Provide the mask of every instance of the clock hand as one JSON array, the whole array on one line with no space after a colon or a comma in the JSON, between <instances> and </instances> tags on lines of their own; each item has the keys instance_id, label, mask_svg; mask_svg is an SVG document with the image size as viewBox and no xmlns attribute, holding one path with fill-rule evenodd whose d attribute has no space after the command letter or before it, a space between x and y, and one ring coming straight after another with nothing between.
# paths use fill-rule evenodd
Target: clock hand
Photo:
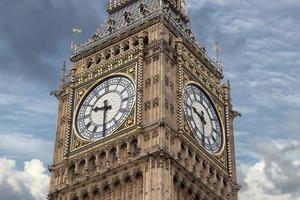
<instances>
[{"instance_id":1,"label":"clock hand","mask_svg":"<svg viewBox=\"0 0 300 200\"><path fill-rule=\"evenodd\" d=\"M216 137L215 139L214 135L211 136L214 143L216 143Z\"/></svg>"},{"instance_id":2,"label":"clock hand","mask_svg":"<svg viewBox=\"0 0 300 200\"><path fill-rule=\"evenodd\" d=\"M191 107L193 108L193 110L200 119L204 126L205 124L206 126L206 122L204 117L204 113L202 110L200 115L199 113L195 107Z\"/></svg>"},{"instance_id":3,"label":"clock hand","mask_svg":"<svg viewBox=\"0 0 300 200\"><path fill-rule=\"evenodd\" d=\"M92 109L92 111L97 112L99 111L111 109L112 107L107 105L107 101L109 100L105 100L104 102L104 106L100 107L98 107L98 106Z\"/></svg>"},{"instance_id":4,"label":"clock hand","mask_svg":"<svg viewBox=\"0 0 300 200\"><path fill-rule=\"evenodd\" d=\"M103 108L105 107L94 107L96 108L92 109L92 111L97 112L105 109Z\"/></svg>"},{"instance_id":5,"label":"clock hand","mask_svg":"<svg viewBox=\"0 0 300 200\"><path fill-rule=\"evenodd\" d=\"M206 123L204 116L204 112L202 111L201 110L201 115L194 106L193 108L192 106L194 112L195 112L198 117L199 117L202 123L203 121L205 125Z\"/></svg>"},{"instance_id":6,"label":"clock hand","mask_svg":"<svg viewBox=\"0 0 300 200\"><path fill-rule=\"evenodd\" d=\"M104 103L103 109L104 107L103 112L104 110L103 117L103 132L102 136L105 137L106 127L106 115L108 110L112 109L112 106L110 105L108 105L108 100L106 100L102 103Z\"/></svg>"},{"instance_id":7,"label":"clock hand","mask_svg":"<svg viewBox=\"0 0 300 200\"><path fill-rule=\"evenodd\" d=\"M105 137L106 127L106 110L104 110L103 119L103 130L102 137Z\"/></svg>"},{"instance_id":8,"label":"clock hand","mask_svg":"<svg viewBox=\"0 0 300 200\"><path fill-rule=\"evenodd\" d=\"M205 131L205 126L207 123L204 117L204 113L205 112L201 111L201 115L194 106L193 108L192 106L193 110L200 119L202 123L201 122L202 131L201 135L202 133L202 144L205 145L205 136L204 129Z\"/></svg>"},{"instance_id":9,"label":"clock hand","mask_svg":"<svg viewBox=\"0 0 300 200\"><path fill-rule=\"evenodd\" d=\"M196 108L195 107L193 107L192 106L193 110L199 118L202 119L200 114L198 112ZM201 121L202 121L203 120L201 120Z\"/></svg>"}]
</instances>

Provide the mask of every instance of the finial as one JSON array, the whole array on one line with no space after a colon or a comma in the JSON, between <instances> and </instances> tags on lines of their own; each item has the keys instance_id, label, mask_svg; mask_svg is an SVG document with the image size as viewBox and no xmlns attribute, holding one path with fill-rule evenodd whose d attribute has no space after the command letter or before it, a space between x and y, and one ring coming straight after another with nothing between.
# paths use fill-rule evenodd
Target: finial
<instances>
[{"instance_id":1,"label":"finial","mask_svg":"<svg viewBox=\"0 0 300 200\"><path fill-rule=\"evenodd\" d=\"M221 66L221 47L219 41L217 41L215 42L215 46L217 61L217 65L220 66Z\"/></svg>"},{"instance_id":2,"label":"finial","mask_svg":"<svg viewBox=\"0 0 300 200\"><path fill-rule=\"evenodd\" d=\"M82 33L82 30L78 24L74 26L72 30L73 34L73 39L71 43L71 52L75 52L77 49L78 48L77 43L78 35Z\"/></svg>"},{"instance_id":3,"label":"finial","mask_svg":"<svg viewBox=\"0 0 300 200\"><path fill-rule=\"evenodd\" d=\"M61 68L61 74L60 85L63 85L65 83L66 77L66 61L64 61Z\"/></svg>"},{"instance_id":4,"label":"finial","mask_svg":"<svg viewBox=\"0 0 300 200\"><path fill-rule=\"evenodd\" d=\"M181 7L184 13L187 14L187 1L189 0L182 0L181 3Z\"/></svg>"}]
</instances>

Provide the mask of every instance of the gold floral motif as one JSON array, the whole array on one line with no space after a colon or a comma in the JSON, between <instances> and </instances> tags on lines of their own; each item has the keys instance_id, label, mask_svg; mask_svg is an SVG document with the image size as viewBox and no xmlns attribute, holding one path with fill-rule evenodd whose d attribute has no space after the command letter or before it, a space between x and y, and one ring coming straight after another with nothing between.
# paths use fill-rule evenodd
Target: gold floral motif
<instances>
[{"instance_id":1,"label":"gold floral motif","mask_svg":"<svg viewBox=\"0 0 300 200\"><path fill-rule=\"evenodd\" d=\"M224 164L225 162L224 156L223 155L220 159L221 163Z\"/></svg>"},{"instance_id":2,"label":"gold floral motif","mask_svg":"<svg viewBox=\"0 0 300 200\"><path fill-rule=\"evenodd\" d=\"M83 89L78 92L78 97L80 98L84 95L85 91L85 89Z\"/></svg>"},{"instance_id":3,"label":"gold floral motif","mask_svg":"<svg viewBox=\"0 0 300 200\"><path fill-rule=\"evenodd\" d=\"M184 128L186 132L189 132L189 127L185 122Z\"/></svg>"},{"instance_id":4,"label":"gold floral motif","mask_svg":"<svg viewBox=\"0 0 300 200\"><path fill-rule=\"evenodd\" d=\"M189 81L189 76L186 74L185 73L183 77L184 83L185 83Z\"/></svg>"},{"instance_id":5,"label":"gold floral motif","mask_svg":"<svg viewBox=\"0 0 300 200\"><path fill-rule=\"evenodd\" d=\"M217 106L218 113L221 115L222 113L222 107L221 106Z\"/></svg>"},{"instance_id":6,"label":"gold floral motif","mask_svg":"<svg viewBox=\"0 0 300 200\"><path fill-rule=\"evenodd\" d=\"M127 71L127 74L131 76L133 79L135 76L135 67L129 67Z\"/></svg>"},{"instance_id":7,"label":"gold floral motif","mask_svg":"<svg viewBox=\"0 0 300 200\"><path fill-rule=\"evenodd\" d=\"M76 149L82 146L83 144L84 143L75 136L74 137L74 142L73 142L75 149Z\"/></svg>"},{"instance_id":8,"label":"gold floral motif","mask_svg":"<svg viewBox=\"0 0 300 200\"><path fill-rule=\"evenodd\" d=\"M133 116L129 116L125 125L125 128L127 128L133 125L134 121L134 120Z\"/></svg>"}]
</instances>

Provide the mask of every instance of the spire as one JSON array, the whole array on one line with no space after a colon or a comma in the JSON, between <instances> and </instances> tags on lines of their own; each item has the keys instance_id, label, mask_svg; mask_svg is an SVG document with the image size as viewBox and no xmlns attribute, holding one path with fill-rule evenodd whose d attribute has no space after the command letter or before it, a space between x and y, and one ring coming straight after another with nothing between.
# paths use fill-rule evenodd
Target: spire
<instances>
[{"instance_id":1,"label":"spire","mask_svg":"<svg viewBox=\"0 0 300 200\"><path fill-rule=\"evenodd\" d=\"M61 73L60 86L64 84L65 84L66 76L66 61L64 61L61 68Z\"/></svg>"},{"instance_id":2,"label":"spire","mask_svg":"<svg viewBox=\"0 0 300 200\"><path fill-rule=\"evenodd\" d=\"M58 89L56 89L50 92L51 97L52 96L54 96L58 99L62 92L63 92L62 87L66 82L67 77L66 70L66 61L64 61L61 67L61 74L60 81Z\"/></svg>"},{"instance_id":3,"label":"spire","mask_svg":"<svg viewBox=\"0 0 300 200\"><path fill-rule=\"evenodd\" d=\"M217 61L216 59L216 63L220 68L222 64L220 63L222 63L221 58L221 51L222 51L219 41L216 41L215 44L214 49L215 47L216 53L216 57Z\"/></svg>"}]
</instances>

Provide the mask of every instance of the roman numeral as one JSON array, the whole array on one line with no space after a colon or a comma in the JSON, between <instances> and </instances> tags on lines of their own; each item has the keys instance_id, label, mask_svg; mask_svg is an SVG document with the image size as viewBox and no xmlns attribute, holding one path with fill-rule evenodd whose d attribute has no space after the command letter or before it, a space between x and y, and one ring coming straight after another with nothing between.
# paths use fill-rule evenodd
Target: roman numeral
<instances>
[{"instance_id":1,"label":"roman numeral","mask_svg":"<svg viewBox=\"0 0 300 200\"><path fill-rule=\"evenodd\" d=\"M186 116L187 120L193 120L192 116L190 115L188 115Z\"/></svg>"},{"instance_id":2,"label":"roman numeral","mask_svg":"<svg viewBox=\"0 0 300 200\"><path fill-rule=\"evenodd\" d=\"M209 144L209 147L212 153L213 151L214 153L210 140L208 140Z\"/></svg>"},{"instance_id":3,"label":"roman numeral","mask_svg":"<svg viewBox=\"0 0 300 200\"><path fill-rule=\"evenodd\" d=\"M105 83L105 92L108 92L109 90L109 86L107 80Z\"/></svg>"},{"instance_id":4,"label":"roman numeral","mask_svg":"<svg viewBox=\"0 0 300 200\"><path fill-rule=\"evenodd\" d=\"M129 97L122 99L123 102L127 101L129 98Z\"/></svg>"},{"instance_id":5,"label":"roman numeral","mask_svg":"<svg viewBox=\"0 0 300 200\"><path fill-rule=\"evenodd\" d=\"M91 125L91 122L88 122L88 124L86 126L87 130Z\"/></svg>"},{"instance_id":6,"label":"roman numeral","mask_svg":"<svg viewBox=\"0 0 300 200\"><path fill-rule=\"evenodd\" d=\"M99 126L95 126L93 129L93 133L95 133L97 131L98 127Z\"/></svg>"},{"instance_id":7,"label":"roman numeral","mask_svg":"<svg viewBox=\"0 0 300 200\"><path fill-rule=\"evenodd\" d=\"M120 112L124 113L129 111L126 109L120 108L119 111Z\"/></svg>"},{"instance_id":8,"label":"roman numeral","mask_svg":"<svg viewBox=\"0 0 300 200\"><path fill-rule=\"evenodd\" d=\"M190 104L186 104L186 106L190 111L191 109L191 105Z\"/></svg>"},{"instance_id":9,"label":"roman numeral","mask_svg":"<svg viewBox=\"0 0 300 200\"><path fill-rule=\"evenodd\" d=\"M121 91L120 95L121 94L126 91L126 88L125 88Z\"/></svg>"},{"instance_id":10,"label":"roman numeral","mask_svg":"<svg viewBox=\"0 0 300 200\"><path fill-rule=\"evenodd\" d=\"M219 120L216 118L211 118L211 121L213 121L217 122Z\"/></svg>"},{"instance_id":11,"label":"roman numeral","mask_svg":"<svg viewBox=\"0 0 300 200\"><path fill-rule=\"evenodd\" d=\"M82 107L92 107L92 105L87 104L83 104Z\"/></svg>"},{"instance_id":12,"label":"roman numeral","mask_svg":"<svg viewBox=\"0 0 300 200\"><path fill-rule=\"evenodd\" d=\"M114 117L112 120L114 124L117 124L117 121Z\"/></svg>"},{"instance_id":13,"label":"roman numeral","mask_svg":"<svg viewBox=\"0 0 300 200\"><path fill-rule=\"evenodd\" d=\"M80 120L89 118L91 115L89 114L87 115L86 115L78 119Z\"/></svg>"},{"instance_id":14,"label":"roman numeral","mask_svg":"<svg viewBox=\"0 0 300 200\"><path fill-rule=\"evenodd\" d=\"M213 137L211 137L214 143L216 143L216 139L214 135L211 136Z\"/></svg>"}]
</instances>

